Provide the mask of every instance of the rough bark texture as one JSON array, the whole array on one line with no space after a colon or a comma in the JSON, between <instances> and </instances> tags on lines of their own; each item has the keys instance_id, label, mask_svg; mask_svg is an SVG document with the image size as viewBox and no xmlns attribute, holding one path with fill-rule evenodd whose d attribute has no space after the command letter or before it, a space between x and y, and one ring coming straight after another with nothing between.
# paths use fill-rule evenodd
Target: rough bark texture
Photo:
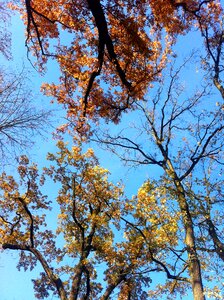
<instances>
[{"instance_id":1,"label":"rough bark texture","mask_svg":"<svg viewBox=\"0 0 224 300\"><path fill-rule=\"evenodd\" d=\"M166 170L167 174L172 178L177 190L178 200L179 205L182 215L185 232L185 243L187 247L188 259L188 263L189 267L188 268L191 280L193 294L194 300L205 300L201 272L201 268L200 263L196 249L193 223L191 215L185 194L185 192L181 182L172 166L171 162L168 161L168 166L169 166Z\"/></svg>"}]
</instances>

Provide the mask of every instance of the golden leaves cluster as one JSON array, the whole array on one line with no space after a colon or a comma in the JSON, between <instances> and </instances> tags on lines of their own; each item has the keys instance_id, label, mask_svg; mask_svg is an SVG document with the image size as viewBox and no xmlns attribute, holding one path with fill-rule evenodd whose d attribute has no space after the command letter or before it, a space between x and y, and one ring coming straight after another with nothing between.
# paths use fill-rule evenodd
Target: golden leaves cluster
<instances>
[{"instance_id":1,"label":"golden leaves cluster","mask_svg":"<svg viewBox=\"0 0 224 300\"><path fill-rule=\"evenodd\" d=\"M147 181L143 185L138 191L137 197L136 210L136 217L143 219L146 224L148 223L149 225L146 235L150 240L161 248L165 247L166 245L170 245L175 246L178 242L177 232L178 230L178 222L180 219L180 213L173 208L173 212L171 209L170 201L169 197L171 196L167 194L167 189L160 186L158 187L153 186L153 184Z\"/></svg>"},{"instance_id":2,"label":"golden leaves cluster","mask_svg":"<svg viewBox=\"0 0 224 300\"><path fill-rule=\"evenodd\" d=\"M66 281L65 288L69 291L76 275L82 270L88 270L92 285L95 285L102 290L101 284L96 282L97 274L95 269L96 265L102 265L108 285L116 285L119 281L123 282L119 287L121 300L128 292L128 288L133 284L132 292L138 290L144 280L149 280L148 275L140 275L143 270L149 268L153 262L151 254L156 255L157 251L161 251L167 247L176 245L176 235L179 216L170 214L170 208L168 208L165 190L155 187L153 183L147 182L140 188L137 195L131 199L124 198L122 184L114 184L109 181L109 172L100 166L92 149L83 150L80 143L69 150L64 142L58 141L58 153L47 155L51 166L45 167L41 177L35 164L30 164L26 156L22 156L18 169L20 178L18 183L14 178L3 173L0 180L1 195L0 200L0 241L2 245L9 244L22 249L32 248L42 252L50 264L58 264L57 273L66 273ZM41 192L39 187L44 186L49 177L53 179L58 189L56 197L58 208L51 204ZM22 251L18 267L31 268L35 266L37 259L30 255L24 255ZM57 221L57 227L55 231L47 227L47 218L49 224L55 223L57 219L49 220L50 215L45 213L52 208L58 212ZM58 238L60 242L60 248L56 247ZM46 292L43 287L42 297ZM127 277L128 283L124 280Z\"/></svg>"}]
</instances>

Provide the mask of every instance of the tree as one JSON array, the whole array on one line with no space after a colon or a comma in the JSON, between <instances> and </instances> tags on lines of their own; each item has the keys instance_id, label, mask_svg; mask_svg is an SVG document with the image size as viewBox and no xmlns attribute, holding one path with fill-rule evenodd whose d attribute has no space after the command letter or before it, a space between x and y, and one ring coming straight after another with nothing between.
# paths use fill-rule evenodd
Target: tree
<instances>
[{"instance_id":1,"label":"tree","mask_svg":"<svg viewBox=\"0 0 224 300\"><path fill-rule=\"evenodd\" d=\"M204 300L211 276L208 271L208 261L218 276L223 276L218 269L223 263L223 233L222 208L223 202L222 182L213 175L220 171L223 163L221 159L223 144L223 107L218 100L207 106L208 98L213 97L215 86L223 99L222 73L223 69L223 32L222 9L220 1L125 1L44 1L27 1L18 6L27 26L26 47L35 53L40 69L44 68L50 56L60 65L60 84L43 84L43 90L45 94L55 98L67 108L70 123L60 127L60 132L72 127L77 144L77 132L82 141L94 140L106 145L126 162L143 166L157 166L161 171L161 177L145 180L134 198L122 201L121 190L115 195L111 192L111 185L104 176L106 171L97 166L95 157L90 154L90 162L85 162L86 156L81 155L80 144L75 148L80 157L70 152L60 142L61 151L58 156L49 156L59 165L45 171L62 184L58 199L61 210L61 227L58 232L63 233L66 241L65 253L73 258L72 250L76 250L76 267L68 265L63 269L67 274L74 273L67 286L63 280L57 277L59 270L54 271L35 250L41 245L34 241L34 235L40 235L34 229L35 217L24 201L34 201L39 194L38 190L32 191L29 183L26 194L33 193L33 200L19 194L17 184L13 183L12 190L2 198L2 208L12 201L18 206L13 207L15 218L10 220L11 207L1 216L3 223L3 234L8 240L2 248L31 252L32 256L22 260L23 264L32 262L32 257L40 261L45 271L42 275L50 285L38 292L44 298L53 285L62 299L69 297L88 299L107 299L118 291L118 299L136 299L149 297L158 299L163 292L168 299L191 288L195 300ZM186 61L179 63L180 67L176 67L174 60L181 60L175 45L181 35L192 33L194 27L201 35L203 48L200 54L200 70L203 74L200 87L190 96L184 92L183 84L178 79L182 70L186 70ZM133 131L123 129L117 134L113 135L100 127L104 120L122 124L123 111L141 122L136 124ZM146 289L152 271L164 273L168 280L147 296ZM94 282L93 267L96 260L107 264L105 271L107 282L106 288ZM119 243L112 236L120 231L120 226L124 228L126 240ZM21 233L22 216L21 207L27 220L27 230ZM52 258L60 257L60 250L50 246L54 251ZM11 179L3 175L3 192L6 181L6 188ZM221 297L214 288L212 296ZM64 31L71 37L63 40ZM18 240L18 244L12 243L11 238ZM85 161L84 167L76 162ZM112 190L116 192L118 187L113 186ZM117 227L112 229L110 221ZM70 166L78 169L72 172ZM54 238L50 232L49 240ZM103 241L98 237L103 235Z\"/></svg>"},{"instance_id":2,"label":"tree","mask_svg":"<svg viewBox=\"0 0 224 300\"><path fill-rule=\"evenodd\" d=\"M1 18L2 22L0 26L0 53L3 54L6 59L10 59L11 57L10 44L11 46L11 36L9 30L8 32L8 28L10 17L10 13L5 4L5 0L3 3L1 0L0 4L0 8Z\"/></svg>"},{"instance_id":3,"label":"tree","mask_svg":"<svg viewBox=\"0 0 224 300\"><path fill-rule=\"evenodd\" d=\"M108 181L108 171L100 167L92 149L83 153L80 142L69 151L63 142L58 142L59 152L47 155L52 164L45 168L43 174L39 176L37 164L31 165L26 157L22 155L18 169L20 181L16 182L14 178L3 173L0 182L2 192L0 197L1 239L2 248L20 251L19 269L33 269L39 261L44 270L38 279L33 279L36 297L43 300L51 291L61 299L109 299L117 294L117 299L157 299L159 294L165 293L170 300L175 294L184 293L192 285L195 300L201 298L197 287L193 281L198 274L196 264L201 267L204 281L211 274L213 258L217 264L217 256L223 260L223 244L219 238L223 225L221 213L214 214L216 207L223 203L221 191L222 181L217 181L212 184L211 175L206 174L200 178L193 172L192 165L185 163L183 168L177 170L177 163L181 154L176 158L167 155L162 165L156 158L148 156L143 148L136 148L138 142L121 136L109 143L139 152L143 157L147 156L147 163L157 163L166 170L159 180L146 180L139 189L137 195L129 199L125 197L121 185L115 185ZM47 175L51 177L60 188L56 197L59 209L56 233L48 227L51 208L56 206L41 193L40 187L45 184ZM168 282L147 294L147 290L154 272L165 273ZM190 104L186 102L188 110L183 106L173 110L173 118L166 124L165 119L160 122L164 124L163 131L168 126L170 131L176 124L175 114L189 112ZM210 149L202 145L201 157L214 156L217 146L213 139ZM210 135L208 128L214 132L218 122L213 122L205 130L206 134L200 142L205 144ZM159 106L162 111L169 107L166 100L164 105L155 104L153 114ZM166 144L170 146L173 142L166 137L158 150ZM102 285L102 271L106 276ZM190 167L192 176L186 176ZM219 297L221 296L213 291L212 295ZM61 246L57 247L59 237ZM56 223L56 215L54 221L49 223ZM206 161L202 160L205 168ZM181 173L186 174L183 179ZM207 264L209 260L209 270Z\"/></svg>"},{"instance_id":4,"label":"tree","mask_svg":"<svg viewBox=\"0 0 224 300\"><path fill-rule=\"evenodd\" d=\"M205 60L215 73L214 78L216 78L221 86L220 76L222 69L222 46L223 42L222 9L220 2L212 0L200 1L151 1L147 2L143 1L115 1L63 1L59 2L50 0L44 2L37 0L33 1L27 0L17 7L23 15L27 30L26 46L38 59L39 68L43 68L49 57L54 58L59 65L61 71L60 84L44 84L43 89L45 94L54 97L60 103L67 107L68 116L78 130L84 134L90 126L90 120L97 122L100 117L111 121L118 122L122 112L132 110L136 101L141 100L148 91L152 83L159 79L162 70L166 65L178 36L185 34L195 27L201 32L205 39L208 56ZM68 34L69 38L64 39L64 33ZM51 45L57 45L52 50ZM54 11L50 10L53 4Z\"/></svg>"},{"instance_id":5,"label":"tree","mask_svg":"<svg viewBox=\"0 0 224 300\"><path fill-rule=\"evenodd\" d=\"M20 74L11 73L7 70L2 69L0 72L0 124L0 152L2 163L17 156L19 152L24 151L33 144L33 136L38 134L41 135L48 130L45 128L51 126L49 121L50 111L38 109L31 103L33 99L32 92L27 85L27 74L24 69Z\"/></svg>"},{"instance_id":6,"label":"tree","mask_svg":"<svg viewBox=\"0 0 224 300\"><path fill-rule=\"evenodd\" d=\"M50 117L51 113L49 110L37 109L31 102L33 97L31 90L27 87L26 80L27 82L26 74L24 70L19 74L9 73L9 70L2 70L0 76L1 80L0 89L0 98L1 102L0 109L0 152L2 163L8 163L10 159L15 159L19 154L32 146L34 142L34 138L33 137L38 135L43 137L44 132L46 132L50 126Z\"/></svg>"},{"instance_id":7,"label":"tree","mask_svg":"<svg viewBox=\"0 0 224 300\"><path fill-rule=\"evenodd\" d=\"M0 155L2 164L9 163L9 160L14 159L22 149L24 151L33 144L33 136L43 134L50 125L50 111L38 109L32 104L34 96L32 94L32 89L28 85L28 77L31 75L23 68L20 73L1 66L0 71ZM11 36L7 27L10 19L10 14L5 4L1 2L0 5L0 10L2 18L2 23L0 29L0 52L7 60L11 60Z\"/></svg>"},{"instance_id":8,"label":"tree","mask_svg":"<svg viewBox=\"0 0 224 300\"><path fill-rule=\"evenodd\" d=\"M122 207L127 210L121 186L116 186L108 181L108 171L100 167L91 149L82 154L80 147L76 146L70 152L63 142L58 142L59 152L55 155L49 154L48 158L53 164L44 170L43 176L38 175L37 165L29 165L28 157L22 156L18 169L20 177L20 183L16 182L14 178L3 173L0 180L1 192L1 233L0 237L3 249L20 250L20 260L17 268L32 269L39 261L44 270L38 279L33 280L36 298L43 299L52 291L62 299L110 299L114 292L118 292L118 299L129 297L133 299L146 299L147 295L142 286L147 285L150 280L147 273L155 269L149 269L151 264L150 256L142 238L118 242L113 227L115 226L119 235L121 223L125 221L121 214ZM53 231L47 228L45 211L50 211L51 203L40 191L39 184L43 185L48 174L55 182L61 184L57 199L60 210L58 227L56 232L58 236L62 236L65 242L61 249L56 246L56 236ZM101 265L105 275L105 285L97 280L96 265ZM156 239L152 248L156 250ZM143 269L148 270L144 276ZM23 187L23 191L18 187Z\"/></svg>"},{"instance_id":9,"label":"tree","mask_svg":"<svg viewBox=\"0 0 224 300\"><path fill-rule=\"evenodd\" d=\"M112 135L104 130L95 132L95 140L106 145L111 150L122 158L126 163L138 165L154 165L162 169L164 173L161 185L167 198L175 196L179 208L178 212L182 217L182 223L185 233L185 237L180 239L183 249L178 243L178 250L172 249L179 261L184 253L188 253L188 262L187 266L191 279L194 299L203 299L203 290L201 270L205 258L201 259L201 251L209 253L214 252L223 260L222 223L220 224L221 212L214 213L215 209L223 205L222 180L214 179L210 174L214 167L218 173L222 164L223 134L223 109L221 105L213 109L204 107L204 98L209 98L208 85L189 98L185 98L184 89L178 79L185 64L175 71L172 64L169 75L165 74L150 102L137 105L139 110L138 117L142 117L139 125L138 121L133 123L132 128L122 129L117 135ZM181 269L186 269L186 259ZM203 235L210 236L206 240ZM212 166L215 160L216 167ZM147 208L151 210L151 204Z\"/></svg>"}]
</instances>

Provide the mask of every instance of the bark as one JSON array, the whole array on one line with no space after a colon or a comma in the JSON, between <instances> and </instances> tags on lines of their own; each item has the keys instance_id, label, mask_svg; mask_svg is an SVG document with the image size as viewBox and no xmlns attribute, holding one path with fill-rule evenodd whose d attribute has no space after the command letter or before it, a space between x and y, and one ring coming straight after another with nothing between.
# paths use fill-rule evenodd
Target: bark
<instances>
[{"instance_id":1,"label":"bark","mask_svg":"<svg viewBox=\"0 0 224 300\"><path fill-rule=\"evenodd\" d=\"M178 177L176 172L168 155L168 150L164 148L158 135L156 129L152 126L153 133L158 147L160 150L164 160L163 168L166 173L172 180L176 188L178 202L182 216L183 223L185 232L185 243L187 248L188 258L188 268L190 276L193 294L194 300L205 300L201 271L200 260L199 260L196 248L194 231L194 227L191 215L187 201L184 188L181 181L181 178Z\"/></svg>"},{"instance_id":2,"label":"bark","mask_svg":"<svg viewBox=\"0 0 224 300\"><path fill-rule=\"evenodd\" d=\"M185 242L187 247L188 257L189 270L194 298L194 300L204 300L205 298L203 290L203 286L201 274L201 270L200 263L196 249L194 231L193 224L191 216L187 202L185 197L184 190L180 182L176 181L175 180L175 184L178 192L178 198L179 204L183 217L183 221L185 229Z\"/></svg>"},{"instance_id":3,"label":"bark","mask_svg":"<svg viewBox=\"0 0 224 300\"><path fill-rule=\"evenodd\" d=\"M183 221L185 232L185 243L187 247L188 259L188 268L190 276L194 300L205 300L203 285L202 281L200 261L197 254L195 242L194 227L191 215L185 194L185 192L181 182L178 177L170 161L168 159L168 168L165 168L166 173L171 177L175 185L177 193L179 206L182 214Z\"/></svg>"},{"instance_id":4,"label":"bark","mask_svg":"<svg viewBox=\"0 0 224 300\"><path fill-rule=\"evenodd\" d=\"M73 300L77 300L78 299L79 289L81 282L82 275L84 270L84 268L81 262L80 263L77 267L77 272L76 270L75 276L72 283L71 291L69 299Z\"/></svg>"},{"instance_id":5,"label":"bark","mask_svg":"<svg viewBox=\"0 0 224 300\"><path fill-rule=\"evenodd\" d=\"M125 274L121 274L120 277L119 275L115 283L113 283L109 284L105 292L100 299L101 300L108 300L115 289L124 279L125 281L125 276L126 276Z\"/></svg>"},{"instance_id":6,"label":"bark","mask_svg":"<svg viewBox=\"0 0 224 300\"><path fill-rule=\"evenodd\" d=\"M224 99L224 89L217 77L216 75L213 80L214 84L219 91L223 99Z\"/></svg>"},{"instance_id":7,"label":"bark","mask_svg":"<svg viewBox=\"0 0 224 300\"><path fill-rule=\"evenodd\" d=\"M216 231L215 225L213 223L209 217L206 221L206 222L208 226L208 230L210 235L212 239L214 244L215 250L218 256L224 261L224 243L221 242Z\"/></svg>"}]
</instances>

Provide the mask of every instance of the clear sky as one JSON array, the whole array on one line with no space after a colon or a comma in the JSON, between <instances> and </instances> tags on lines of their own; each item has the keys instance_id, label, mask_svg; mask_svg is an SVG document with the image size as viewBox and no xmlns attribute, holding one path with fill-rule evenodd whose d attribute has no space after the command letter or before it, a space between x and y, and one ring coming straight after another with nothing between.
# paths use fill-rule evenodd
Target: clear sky
<instances>
[{"instance_id":1,"label":"clear sky","mask_svg":"<svg viewBox=\"0 0 224 300\"><path fill-rule=\"evenodd\" d=\"M31 272L18 272L16 268L17 258L16 252L10 251L6 251L0 254L0 300L34 300L32 283L30 278L35 278L35 274L40 272L40 268ZM115 181L125 178L123 181L127 186L127 192L129 196L136 193L137 189L146 178L150 177L152 172L156 173L156 170L151 168L149 169L141 166L141 170L124 168L120 163L118 159L113 156L110 152L105 152L98 148L96 154L100 157L100 161L103 167L108 168L112 174L111 178ZM18 69L24 64L30 68L32 68L26 58L26 50L24 44L24 29L21 21L16 15L12 20L12 43L13 61L9 61L8 64ZM36 146L31 150L34 161L39 162L41 167L44 166L44 162L47 152L54 152L55 148L55 141L51 139L51 132L50 130L48 137L49 138L47 142L38 138ZM55 75L57 68L54 64L50 64L46 76L43 78L33 70L33 75L32 84L36 92L39 93L39 88L42 81L52 81L56 79ZM198 73L197 66L193 65L191 71L190 69L191 77L189 77L186 72L186 84L190 87L193 82L201 75ZM42 98L41 102L43 106L47 106L51 99L45 98L41 94L37 100L37 104ZM197 36L193 35L191 37L191 43L197 44ZM59 120L63 113L63 112L60 111L55 114ZM5 64L5 60L0 58L3 65ZM182 41L183 45L186 41L185 36ZM96 144L91 144L90 147L96 147ZM190 300L190 297L185 297L184 300ZM52 300L57 298L48 298ZM184 47L186 51L188 50Z\"/></svg>"}]
</instances>

